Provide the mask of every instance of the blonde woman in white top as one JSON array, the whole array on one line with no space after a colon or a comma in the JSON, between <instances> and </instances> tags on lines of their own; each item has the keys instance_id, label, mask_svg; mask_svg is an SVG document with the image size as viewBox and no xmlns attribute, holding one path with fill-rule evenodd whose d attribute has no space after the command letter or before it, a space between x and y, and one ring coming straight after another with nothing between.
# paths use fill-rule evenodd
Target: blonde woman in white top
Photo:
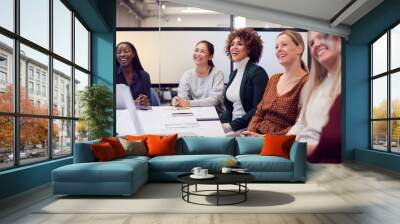
<instances>
[{"instance_id":1,"label":"blonde woman in white top","mask_svg":"<svg viewBox=\"0 0 400 224\"><path fill-rule=\"evenodd\" d=\"M307 142L307 155L311 155L319 142L321 131L329 119L328 113L335 99L341 92L341 41L340 37L334 35L324 34L316 32L309 32L308 37L309 46L312 59L311 69L308 81L303 88L302 99L302 109L298 119L295 124L288 133L296 135L296 140L302 142Z\"/></svg>"},{"instance_id":2,"label":"blonde woman in white top","mask_svg":"<svg viewBox=\"0 0 400 224\"><path fill-rule=\"evenodd\" d=\"M178 95L172 99L172 105L179 107L191 107L212 106L216 106L217 111L222 112L223 104L222 106L224 87L224 76L223 72L215 67L212 61L212 59L214 52L214 47L210 42L203 40L196 44L193 54L193 59L195 64L195 68L185 71L181 78L178 89Z\"/></svg>"}]
</instances>

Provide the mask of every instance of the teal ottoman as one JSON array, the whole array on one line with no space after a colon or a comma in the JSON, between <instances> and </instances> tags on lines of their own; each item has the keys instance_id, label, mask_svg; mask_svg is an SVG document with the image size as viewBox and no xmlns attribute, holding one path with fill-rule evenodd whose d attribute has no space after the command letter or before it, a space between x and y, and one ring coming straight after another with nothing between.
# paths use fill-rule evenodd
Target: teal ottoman
<instances>
[{"instance_id":1,"label":"teal ottoman","mask_svg":"<svg viewBox=\"0 0 400 224\"><path fill-rule=\"evenodd\" d=\"M53 187L53 193L56 194L81 195L131 195L136 192L139 188L147 182L148 178L148 158L143 156L133 156L118 160L105 162L100 162L78 163L72 164L58 168L52 171Z\"/></svg>"}]
</instances>

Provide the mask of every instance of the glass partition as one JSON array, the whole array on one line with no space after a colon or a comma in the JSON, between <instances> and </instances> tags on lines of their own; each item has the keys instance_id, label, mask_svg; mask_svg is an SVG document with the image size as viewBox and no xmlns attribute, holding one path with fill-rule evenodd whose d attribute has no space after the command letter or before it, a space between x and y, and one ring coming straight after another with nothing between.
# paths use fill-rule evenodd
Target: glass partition
<instances>
[{"instance_id":1,"label":"glass partition","mask_svg":"<svg viewBox=\"0 0 400 224\"><path fill-rule=\"evenodd\" d=\"M139 59L144 71L149 74L152 87L158 95L162 106L170 106L172 100L178 93L178 87L184 74L197 72L195 51L201 51L196 47L200 41L205 40L211 43L214 49L214 54L210 57L215 67L222 71L225 88L229 88L230 77L234 77L237 68L225 50L229 34L234 30L246 27L254 29L261 40L263 45L260 58L256 64L265 70L270 81L275 74L280 75L285 72L285 62L278 57L286 57L285 53L278 55L277 39L279 34L287 29L297 32L305 45L297 54L306 66L310 66L312 61L308 44L309 34L307 30L300 29L266 21L262 21L240 15L234 15L213 11L212 7L205 9L190 5L179 4L172 1L142 2L118 0L117 5L116 62L117 71L115 75L116 84L125 84L131 87L131 94L137 105L138 103L135 93L135 79L129 82L130 76L125 72L126 67L125 62L130 60L131 55ZM333 82L336 87L329 90L327 99L324 103L325 108L315 112L322 113L323 122L316 122L324 125L332 125L336 122L328 122L329 113L334 104L340 109L340 88L341 72L335 72L339 78L335 78ZM341 37L319 34L319 38L326 42L332 41L341 44ZM123 42L128 42L134 45L134 50L126 50L124 44L118 45ZM117 99L117 127L120 113L124 107L119 104ZM339 146L335 145L335 150L340 151L340 134L338 138ZM319 127L318 132L322 132L323 127ZM288 86L287 92L293 91ZM321 75L326 78L326 73ZM299 107L303 106L298 101ZM260 92L264 92L265 86ZM294 38L288 36L289 40ZM308 73L304 70L303 74ZM239 88L235 91L240 92Z\"/></svg>"}]
</instances>

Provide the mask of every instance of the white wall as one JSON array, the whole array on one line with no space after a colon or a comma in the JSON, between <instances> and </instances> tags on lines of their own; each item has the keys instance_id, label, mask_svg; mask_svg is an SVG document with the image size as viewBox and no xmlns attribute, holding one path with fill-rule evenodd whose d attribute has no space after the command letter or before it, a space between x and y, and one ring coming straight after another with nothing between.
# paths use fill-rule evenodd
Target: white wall
<instances>
[{"instance_id":1,"label":"white wall","mask_svg":"<svg viewBox=\"0 0 400 224\"><path fill-rule=\"evenodd\" d=\"M283 68L278 62L275 56L275 46L276 38L279 33L280 32L258 32L260 35L263 41L263 53L259 63L258 64L264 68L267 72L269 76L271 76L276 73L283 72ZM302 35L305 46L305 50L303 55L303 59L306 64L307 64L307 56L308 52L307 43L307 34L308 33L304 32L299 33Z\"/></svg>"},{"instance_id":2,"label":"white wall","mask_svg":"<svg viewBox=\"0 0 400 224\"><path fill-rule=\"evenodd\" d=\"M160 45L159 43L160 39L159 32L148 31L130 31L128 32L122 31L116 33L116 43L124 41L128 41L132 43L135 47L140 58L141 63L144 68L150 75L152 83L159 83L159 79Z\"/></svg>"},{"instance_id":3,"label":"white wall","mask_svg":"<svg viewBox=\"0 0 400 224\"><path fill-rule=\"evenodd\" d=\"M164 31L160 32L156 31L119 31L116 36L117 43L124 41L128 41L134 44L137 49L141 61L144 68L150 75L152 83L178 83L183 72L188 69L193 67L192 55L195 44L199 41L204 39L209 41L214 44L215 51L214 56L214 64L225 73L225 82L227 82L230 71L230 62L224 52L225 41L229 32L225 31ZM269 76L284 71L282 67L277 61L275 55L275 41L276 37L279 32L258 32L264 41L263 55L259 63L267 72ZM303 56L304 61L307 63L307 47ZM306 42L307 33L302 33L305 44Z\"/></svg>"},{"instance_id":4,"label":"white wall","mask_svg":"<svg viewBox=\"0 0 400 224\"><path fill-rule=\"evenodd\" d=\"M192 14L186 15L166 15L162 16L160 22L162 27L230 27L230 16L225 14L210 14L202 15ZM143 20L141 24L142 27L158 27L159 23L158 17L148 17ZM178 22L178 16L181 19Z\"/></svg>"},{"instance_id":5,"label":"white wall","mask_svg":"<svg viewBox=\"0 0 400 224\"><path fill-rule=\"evenodd\" d=\"M116 41L118 43L122 41L128 41L134 44L137 50L144 68L150 75L152 83L178 83L180 78L184 71L193 67L192 53L196 43L202 40L207 40L214 44L215 51L214 54L214 64L225 73L226 77L229 77L230 67L230 62L226 56L223 49L225 40L229 32L221 31L165 31L160 33L157 31L123 31L121 32L117 32Z\"/></svg>"}]
</instances>

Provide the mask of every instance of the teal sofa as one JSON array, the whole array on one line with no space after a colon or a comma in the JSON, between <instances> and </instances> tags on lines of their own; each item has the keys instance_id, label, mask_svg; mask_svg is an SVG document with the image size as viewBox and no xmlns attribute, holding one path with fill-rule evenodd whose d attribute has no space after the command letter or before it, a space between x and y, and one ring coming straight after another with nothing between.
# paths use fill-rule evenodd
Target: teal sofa
<instances>
[{"instance_id":1,"label":"teal sofa","mask_svg":"<svg viewBox=\"0 0 400 224\"><path fill-rule=\"evenodd\" d=\"M54 194L81 195L132 195L143 185L149 181L155 182L168 181L176 181L176 177L181 174L190 172L193 167L199 166L208 169L212 172L219 172L228 160L236 160L241 167L246 169L256 177L256 181L265 182L304 182L306 178L306 143L295 142L292 146L290 153L290 159L272 156L258 156L263 144L263 138L247 137L232 138L228 137L181 137L176 143L177 155L151 157L141 156L128 156L121 159L105 162L96 162L89 145L99 142L95 141L75 144L74 163L52 170L52 185Z\"/></svg>"}]
</instances>

